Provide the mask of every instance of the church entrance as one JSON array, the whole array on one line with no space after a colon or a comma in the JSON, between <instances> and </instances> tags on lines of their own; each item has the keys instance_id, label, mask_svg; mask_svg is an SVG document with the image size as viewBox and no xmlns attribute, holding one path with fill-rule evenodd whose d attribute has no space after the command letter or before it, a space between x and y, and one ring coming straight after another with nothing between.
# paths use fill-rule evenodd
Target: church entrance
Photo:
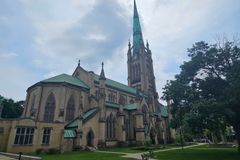
<instances>
[{"instance_id":1,"label":"church entrance","mask_svg":"<svg viewBox=\"0 0 240 160\"><path fill-rule=\"evenodd\" d=\"M91 146L92 147L93 146L94 134L91 128L90 131L88 133L86 139L87 137L87 146Z\"/></svg>"}]
</instances>

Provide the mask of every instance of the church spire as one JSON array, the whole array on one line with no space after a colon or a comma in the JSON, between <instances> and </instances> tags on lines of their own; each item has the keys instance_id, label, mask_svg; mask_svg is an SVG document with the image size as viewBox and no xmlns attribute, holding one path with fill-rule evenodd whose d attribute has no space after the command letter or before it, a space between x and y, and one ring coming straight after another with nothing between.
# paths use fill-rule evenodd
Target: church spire
<instances>
[{"instance_id":1,"label":"church spire","mask_svg":"<svg viewBox=\"0 0 240 160\"><path fill-rule=\"evenodd\" d=\"M136 1L134 0L134 9L133 24L133 53L138 53L140 48L144 45L142 33L139 17L136 4Z\"/></svg>"}]
</instances>

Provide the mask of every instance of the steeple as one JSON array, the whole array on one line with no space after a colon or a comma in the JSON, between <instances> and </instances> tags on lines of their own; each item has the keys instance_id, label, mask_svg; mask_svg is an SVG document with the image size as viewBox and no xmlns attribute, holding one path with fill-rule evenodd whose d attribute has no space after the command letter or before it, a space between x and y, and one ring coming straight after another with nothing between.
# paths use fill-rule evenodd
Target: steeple
<instances>
[{"instance_id":1,"label":"steeple","mask_svg":"<svg viewBox=\"0 0 240 160\"><path fill-rule=\"evenodd\" d=\"M147 41L146 44L146 48L143 39L139 16L136 3L136 0L134 0L134 4L133 23L133 40L132 47L129 42L127 55L128 73L128 85L144 92L147 94L152 94L156 93L155 80L154 72L153 67L152 56L151 51L149 47L149 43Z\"/></svg>"},{"instance_id":2,"label":"steeple","mask_svg":"<svg viewBox=\"0 0 240 160\"><path fill-rule=\"evenodd\" d=\"M136 1L134 0L134 9L133 24L133 54L139 53L140 48L143 46L144 46L143 38L140 22L138 13L136 3Z\"/></svg>"},{"instance_id":3,"label":"steeple","mask_svg":"<svg viewBox=\"0 0 240 160\"><path fill-rule=\"evenodd\" d=\"M104 63L102 61L102 69L100 74L100 78L98 79L102 80L106 80L106 79L103 67L104 67Z\"/></svg>"}]
</instances>

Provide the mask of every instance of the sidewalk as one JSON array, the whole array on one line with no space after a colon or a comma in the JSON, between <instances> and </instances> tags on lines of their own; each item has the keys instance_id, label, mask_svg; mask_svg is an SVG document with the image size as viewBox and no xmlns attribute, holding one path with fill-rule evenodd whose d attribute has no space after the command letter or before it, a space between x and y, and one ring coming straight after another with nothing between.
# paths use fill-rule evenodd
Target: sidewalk
<instances>
[{"instance_id":1,"label":"sidewalk","mask_svg":"<svg viewBox=\"0 0 240 160\"><path fill-rule=\"evenodd\" d=\"M120 154L125 154L121 157L128 158L132 158L142 160L141 154L142 155L143 153L147 153L149 152L134 153L129 153L119 152L103 151L94 151L97 152L105 153ZM181 147L175 147L174 148L164 149L152 151L155 153L160 152L162 152L174 150L179 150L183 148ZM193 145L182 147L185 148L190 148L203 145L206 143L201 143L199 144ZM151 159L151 158L148 160L154 160L156 159Z\"/></svg>"},{"instance_id":2,"label":"sidewalk","mask_svg":"<svg viewBox=\"0 0 240 160\"><path fill-rule=\"evenodd\" d=\"M145 153L149 153L147 152L141 152L143 153L139 153L129 154L129 153L121 157L130 158L141 159L139 160L143 159L141 158L141 154ZM177 147L173 148L165 149L153 151L154 153L161 152L169 151L174 150L178 150L182 149L182 147ZM201 144L187 146L183 147L184 148L190 148L198 146L205 145L201 143ZM151 158L148 160L154 160L156 159L151 159Z\"/></svg>"},{"instance_id":3,"label":"sidewalk","mask_svg":"<svg viewBox=\"0 0 240 160\"><path fill-rule=\"evenodd\" d=\"M1 155L0 156L0 160L17 160L15 159Z\"/></svg>"}]
</instances>

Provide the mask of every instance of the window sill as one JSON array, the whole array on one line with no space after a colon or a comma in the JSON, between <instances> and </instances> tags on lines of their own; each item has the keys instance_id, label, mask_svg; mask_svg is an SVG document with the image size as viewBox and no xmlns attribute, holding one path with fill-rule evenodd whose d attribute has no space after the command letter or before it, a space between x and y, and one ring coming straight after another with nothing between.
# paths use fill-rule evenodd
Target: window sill
<instances>
[{"instance_id":1,"label":"window sill","mask_svg":"<svg viewBox=\"0 0 240 160\"><path fill-rule=\"evenodd\" d=\"M14 147L26 147L33 146L33 144L13 144Z\"/></svg>"}]
</instances>

